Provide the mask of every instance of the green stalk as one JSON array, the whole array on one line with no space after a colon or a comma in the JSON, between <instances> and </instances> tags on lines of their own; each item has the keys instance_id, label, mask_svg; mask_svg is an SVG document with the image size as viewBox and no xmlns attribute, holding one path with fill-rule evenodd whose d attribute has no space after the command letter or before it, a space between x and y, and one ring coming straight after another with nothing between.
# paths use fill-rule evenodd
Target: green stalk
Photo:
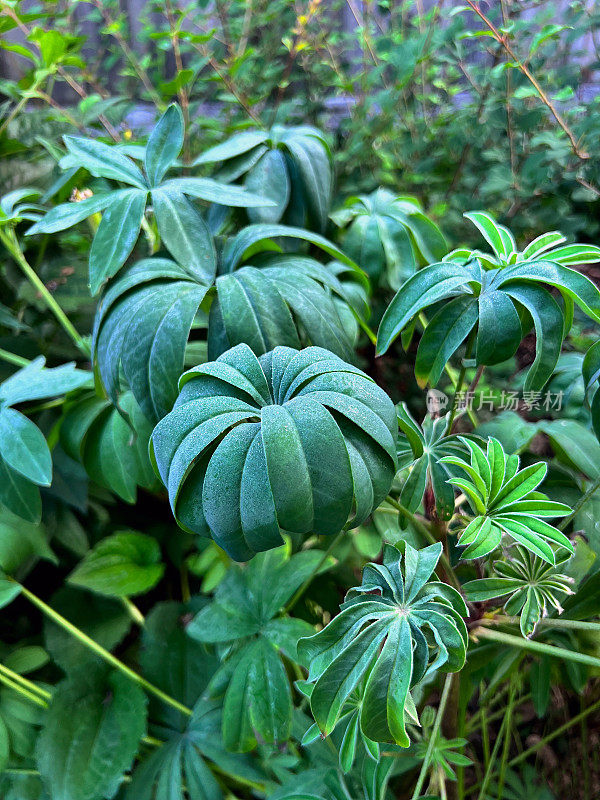
<instances>
[{"instance_id":1,"label":"green stalk","mask_svg":"<svg viewBox=\"0 0 600 800\"><path fill-rule=\"evenodd\" d=\"M508 719L506 729L503 745L502 757L498 782L498 800L502 800L502 793L504 785L510 744L512 723L514 709L515 691L515 684L514 679L511 682L511 686L506 714Z\"/></svg>"},{"instance_id":2,"label":"green stalk","mask_svg":"<svg viewBox=\"0 0 600 800\"><path fill-rule=\"evenodd\" d=\"M23 595L45 615L68 632L89 649L105 661L120 671L147 691L186 716L191 716L192 710L167 694L138 674L118 659L111 653L100 645L71 623L25 587L19 583Z\"/></svg>"},{"instance_id":3,"label":"green stalk","mask_svg":"<svg viewBox=\"0 0 600 800\"><path fill-rule=\"evenodd\" d=\"M31 362L27 359L0 348L0 358L8 363L21 367L27 366Z\"/></svg>"},{"instance_id":4,"label":"green stalk","mask_svg":"<svg viewBox=\"0 0 600 800\"><path fill-rule=\"evenodd\" d=\"M31 693L39 695L39 697L45 700L49 700L51 697L51 693L46 690L39 687L34 682L29 680L2 664L0 664L0 675L3 675L14 682L19 684Z\"/></svg>"},{"instance_id":5,"label":"green stalk","mask_svg":"<svg viewBox=\"0 0 600 800\"><path fill-rule=\"evenodd\" d=\"M600 658L577 652L570 651L564 648L559 647L532 640L530 640L484 627L478 627L475 634L479 637L486 638L500 643L518 647L525 650L571 661L595 667L600 669Z\"/></svg>"},{"instance_id":6,"label":"green stalk","mask_svg":"<svg viewBox=\"0 0 600 800\"><path fill-rule=\"evenodd\" d=\"M39 706L46 708L48 703L38 695L31 692L16 681L13 680L2 672L0 672L0 682L17 693Z\"/></svg>"},{"instance_id":7,"label":"green stalk","mask_svg":"<svg viewBox=\"0 0 600 800\"><path fill-rule=\"evenodd\" d=\"M311 574L305 580L285 607L283 613L288 613L297 603L309 586L312 581L316 576L328 557L346 532L347 533L346 529L343 529L333 538L328 547L323 553L322 557L319 561Z\"/></svg>"},{"instance_id":8,"label":"green stalk","mask_svg":"<svg viewBox=\"0 0 600 800\"><path fill-rule=\"evenodd\" d=\"M417 800L420 796L424 784L431 759L440 728L445 709L449 694L452 681L452 673L448 673L446 677L438 709L423 762L411 800Z\"/></svg>"},{"instance_id":9,"label":"green stalk","mask_svg":"<svg viewBox=\"0 0 600 800\"><path fill-rule=\"evenodd\" d=\"M565 517L557 527L560 530L564 530L582 508L600 487L600 476L598 476L590 485L582 497L578 500L569 516Z\"/></svg>"},{"instance_id":10,"label":"green stalk","mask_svg":"<svg viewBox=\"0 0 600 800\"><path fill-rule=\"evenodd\" d=\"M456 415L457 410L456 395L461 392L465 377L467 368L465 362L470 358L475 342L477 328L474 327L469 336L466 346L465 354L456 384L454 388L455 393L450 411L450 415L447 427L447 434L451 434ZM467 410L472 423L476 427L477 421L473 414L472 409L468 408Z\"/></svg>"},{"instance_id":11,"label":"green stalk","mask_svg":"<svg viewBox=\"0 0 600 800\"><path fill-rule=\"evenodd\" d=\"M384 502L390 504L395 509L412 524L416 531L420 533L430 544L434 544L438 542L429 529L409 510L388 494ZM443 548L440 559L444 566L448 577L453 586L459 591L461 591L461 586L454 572L454 570Z\"/></svg>"},{"instance_id":12,"label":"green stalk","mask_svg":"<svg viewBox=\"0 0 600 800\"><path fill-rule=\"evenodd\" d=\"M586 631L584 630L600 632L600 622L583 621L566 619L559 618L541 618L538 624L539 626L563 629L579 630ZM498 624L519 624L519 617L513 616L498 615L492 618L479 620L481 625Z\"/></svg>"},{"instance_id":13,"label":"green stalk","mask_svg":"<svg viewBox=\"0 0 600 800\"><path fill-rule=\"evenodd\" d=\"M492 775L492 769L497 757L498 752L500 745L504 738L508 722L508 713L503 718L499 732L492 751L488 767L485 773L478 796L478 800L483 800Z\"/></svg>"},{"instance_id":14,"label":"green stalk","mask_svg":"<svg viewBox=\"0 0 600 800\"><path fill-rule=\"evenodd\" d=\"M145 625L145 617L134 603L127 597L122 597L121 599L122 603L130 616L134 622L142 627Z\"/></svg>"},{"instance_id":15,"label":"green stalk","mask_svg":"<svg viewBox=\"0 0 600 800\"><path fill-rule=\"evenodd\" d=\"M490 755L489 734L487 714L487 708L485 703L482 703L480 709L482 738L484 761L484 769L487 771L490 761ZM483 680L480 685L480 701L483 694ZM504 714L504 710L502 708L502 715Z\"/></svg>"},{"instance_id":16,"label":"green stalk","mask_svg":"<svg viewBox=\"0 0 600 800\"><path fill-rule=\"evenodd\" d=\"M90 348L83 338L79 334L57 302L31 265L27 261L18 241L14 228L0 228L0 239L28 279L41 295L49 308L78 349L86 356L90 356Z\"/></svg>"}]
</instances>

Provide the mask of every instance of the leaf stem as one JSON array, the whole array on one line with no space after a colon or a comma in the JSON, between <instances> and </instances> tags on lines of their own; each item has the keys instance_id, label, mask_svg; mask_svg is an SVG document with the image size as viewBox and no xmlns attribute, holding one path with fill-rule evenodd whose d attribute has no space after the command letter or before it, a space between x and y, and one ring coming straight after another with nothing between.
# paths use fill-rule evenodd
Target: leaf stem
<instances>
[{"instance_id":1,"label":"leaf stem","mask_svg":"<svg viewBox=\"0 0 600 800\"><path fill-rule=\"evenodd\" d=\"M423 535L430 544L434 544L438 541L424 523L419 520L415 514L405 507L392 497L389 494L384 501L391 505L414 526L417 531ZM454 572L454 570L444 550L442 550L440 560L444 566L448 577L450 581L457 590L461 591L461 586Z\"/></svg>"},{"instance_id":2,"label":"leaf stem","mask_svg":"<svg viewBox=\"0 0 600 800\"><path fill-rule=\"evenodd\" d=\"M0 348L0 359L17 366L22 367L26 366L30 363L29 359L22 357Z\"/></svg>"},{"instance_id":3,"label":"leaf stem","mask_svg":"<svg viewBox=\"0 0 600 800\"><path fill-rule=\"evenodd\" d=\"M598 668L600 667L600 658L577 652L568 650L563 648L532 640L527 639L491 629L482 626L476 629L476 636L498 642L504 644L518 647L525 650L564 659Z\"/></svg>"},{"instance_id":4,"label":"leaf stem","mask_svg":"<svg viewBox=\"0 0 600 800\"><path fill-rule=\"evenodd\" d=\"M538 624L540 626L564 629L579 630L600 631L600 622L585 621L565 619L560 618L541 618ZM478 621L480 625L501 624L519 624L520 618L516 616L497 615L492 618L484 618Z\"/></svg>"},{"instance_id":5,"label":"leaf stem","mask_svg":"<svg viewBox=\"0 0 600 800\"><path fill-rule=\"evenodd\" d=\"M52 696L50 692L40 687L32 681L15 672L3 664L0 664L0 673L5 675L14 681L20 683L25 688L29 690L30 692L38 694L43 699L49 700Z\"/></svg>"},{"instance_id":6,"label":"leaf stem","mask_svg":"<svg viewBox=\"0 0 600 800\"><path fill-rule=\"evenodd\" d=\"M30 282L38 291L67 334L72 340L76 346L84 355L89 356L90 352L89 346L77 331L48 289L25 257L13 228L4 229L0 228L0 239Z\"/></svg>"},{"instance_id":7,"label":"leaf stem","mask_svg":"<svg viewBox=\"0 0 600 800\"><path fill-rule=\"evenodd\" d=\"M564 530L567 526L574 518L581 509L595 493L600 487L600 474L588 487L582 497L578 500L569 516L565 517L557 527L560 530Z\"/></svg>"},{"instance_id":8,"label":"leaf stem","mask_svg":"<svg viewBox=\"0 0 600 800\"><path fill-rule=\"evenodd\" d=\"M284 613L288 613L295 606L319 571L331 553L343 536L343 535L347 533L346 529L342 529L331 541L328 547L323 553L323 555L309 576L305 580L284 608Z\"/></svg>"},{"instance_id":9,"label":"leaf stem","mask_svg":"<svg viewBox=\"0 0 600 800\"><path fill-rule=\"evenodd\" d=\"M34 694L11 677L10 677L2 670L0 673L0 682L37 705L45 708L48 704L44 699L37 694ZM15 677L17 677L15 672Z\"/></svg>"},{"instance_id":10,"label":"leaf stem","mask_svg":"<svg viewBox=\"0 0 600 800\"><path fill-rule=\"evenodd\" d=\"M487 787L492 776L492 769L497 757L498 751L504 736L508 734L505 732L509 721L509 715L506 713L502 720L501 726L492 751L488 767L483 779L478 796L478 800L483 800L484 797L485 799ZM511 693L509 699L509 703L512 703L514 692L514 686L511 684Z\"/></svg>"},{"instance_id":11,"label":"leaf stem","mask_svg":"<svg viewBox=\"0 0 600 800\"><path fill-rule=\"evenodd\" d=\"M438 709L428 744L424 759L411 800L416 800L420 797L434 749L438 736L445 709L449 694L452 681L452 673L448 673L446 677Z\"/></svg>"},{"instance_id":12,"label":"leaf stem","mask_svg":"<svg viewBox=\"0 0 600 800\"><path fill-rule=\"evenodd\" d=\"M130 616L134 622L142 627L145 625L145 617L136 605L127 597L122 597L121 599L122 603Z\"/></svg>"},{"instance_id":13,"label":"leaf stem","mask_svg":"<svg viewBox=\"0 0 600 800\"><path fill-rule=\"evenodd\" d=\"M111 653L92 639L21 584L19 584L23 595L45 615L68 632L89 649L105 661L120 671L147 691L186 716L191 716L192 710L167 694L141 676L118 659Z\"/></svg>"}]
</instances>

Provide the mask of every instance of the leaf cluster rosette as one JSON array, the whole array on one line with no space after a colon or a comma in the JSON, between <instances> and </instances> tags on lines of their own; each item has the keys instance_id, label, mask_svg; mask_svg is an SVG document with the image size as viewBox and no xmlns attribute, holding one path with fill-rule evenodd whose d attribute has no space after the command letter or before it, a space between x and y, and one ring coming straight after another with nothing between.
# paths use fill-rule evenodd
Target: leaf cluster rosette
<instances>
[{"instance_id":1,"label":"leaf cluster rosette","mask_svg":"<svg viewBox=\"0 0 600 800\"><path fill-rule=\"evenodd\" d=\"M456 672L465 664L468 636L464 618L469 615L464 600L454 588L431 577L443 550L440 542L416 551L408 542L402 542L400 551L390 546L386 547L383 564L370 563L364 568L362 584L348 592L340 614L320 632L299 642L299 656L310 665L308 680L314 684L310 697L312 714L323 735L329 735L337 725L344 703L361 680L366 676L360 719L361 732L371 741L392 742L404 747L410 746L405 716L414 719L417 715L409 690L435 671Z\"/></svg>"},{"instance_id":2,"label":"leaf cluster rosette","mask_svg":"<svg viewBox=\"0 0 600 800\"><path fill-rule=\"evenodd\" d=\"M437 385L447 363L464 341L474 336L474 357L477 365L493 365L505 361L515 354L524 336L533 328L536 335L536 356L526 375L524 391L540 391L551 377L558 360L564 338L571 328L575 303L595 322L600 322L600 291L588 277L569 267L600 258L600 249L574 245L548 250L543 236L519 254L510 231L493 223L489 237L498 249L498 257L491 260L477 251L456 251L443 261L421 269L404 283L386 310L378 331L377 349L379 354L385 353L397 336L404 332L404 344L422 311L435 305L435 314L426 326L418 346L414 373L420 385ZM547 287L557 289L562 302L560 306ZM480 217L490 218L478 212Z\"/></svg>"},{"instance_id":3,"label":"leaf cluster rosette","mask_svg":"<svg viewBox=\"0 0 600 800\"><path fill-rule=\"evenodd\" d=\"M465 494L474 515L459 533L458 545L466 548L461 555L464 560L484 557L499 547L504 537L511 539L550 564L556 564L556 555L553 545L573 553L573 545L564 534L544 520L569 515L571 508L563 503L549 500L545 494L537 490L547 474L547 464L540 462L519 469L521 459L515 454L507 456L497 438L489 437L486 451L474 441L461 437L470 454L469 462L456 456L446 456L441 461L462 470L468 477L450 477L451 483Z\"/></svg>"},{"instance_id":4,"label":"leaf cluster rosette","mask_svg":"<svg viewBox=\"0 0 600 800\"><path fill-rule=\"evenodd\" d=\"M396 292L405 280L417 271L419 267L442 258L447 251L447 244L438 226L425 215L418 201L414 197L396 196L388 190L381 188L370 194L350 197L341 209L331 215L332 220L339 226L348 226L343 241L345 251L364 268L375 285L385 283Z\"/></svg>"},{"instance_id":5,"label":"leaf cluster rosette","mask_svg":"<svg viewBox=\"0 0 600 800\"><path fill-rule=\"evenodd\" d=\"M244 185L247 191L269 199L270 206L248 208L248 216L252 222L272 223L283 222L287 224L305 226L324 232L327 224L333 189L332 155L322 132L311 126L285 126L277 124L266 130L244 130L200 155L195 161L194 165L222 163L216 177L227 182L244 176Z\"/></svg>"},{"instance_id":6,"label":"leaf cluster rosette","mask_svg":"<svg viewBox=\"0 0 600 800\"><path fill-rule=\"evenodd\" d=\"M517 546L512 553L509 560L495 562L493 576L467 582L463 587L467 599L472 602L482 602L501 597L506 597L503 606L508 615L518 615L521 633L525 637L532 636L540 620L552 610L560 614L563 610L561 603L567 595L572 595L573 578L560 572L560 568L565 563L554 566L535 556L522 546Z\"/></svg>"},{"instance_id":7,"label":"leaf cluster rosette","mask_svg":"<svg viewBox=\"0 0 600 800\"><path fill-rule=\"evenodd\" d=\"M248 560L257 552L281 545L281 530L297 534L336 534L347 525L358 525L385 499L395 473L397 422L392 400L364 373L323 348L310 347L300 351L281 346L258 358L247 345L240 344L213 361L188 370L179 381L180 394L172 411L153 429L150 451L168 493L174 516L183 529L211 537L237 561Z\"/></svg>"}]
</instances>

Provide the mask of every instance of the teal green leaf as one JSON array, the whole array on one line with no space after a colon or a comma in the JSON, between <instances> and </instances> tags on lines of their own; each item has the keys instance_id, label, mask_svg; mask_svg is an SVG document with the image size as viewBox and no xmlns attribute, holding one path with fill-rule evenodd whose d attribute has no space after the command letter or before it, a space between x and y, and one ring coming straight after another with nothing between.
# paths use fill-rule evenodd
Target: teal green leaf
<instances>
[{"instance_id":1,"label":"teal green leaf","mask_svg":"<svg viewBox=\"0 0 600 800\"><path fill-rule=\"evenodd\" d=\"M158 543L150 536L132 531L119 531L99 541L85 556L68 578L69 583L109 596L123 597L146 593L156 585L164 573L164 565L160 560L160 549Z\"/></svg>"},{"instance_id":2,"label":"teal green leaf","mask_svg":"<svg viewBox=\"0 0 600 800\"><path fill-rule=\"evenodd\" d=\"M370 497L359 504L351 525L357 525L385 498L397 464L395 446L397 427L394 408L386 394L363 373L324 349L314 347L299 351L280 346L258 359L247 345L237 345L214 361L187 371L180 380L180 395L173 410L153 430L152 447L157 469L167 489L175 518L184 529L210 535L236 560L246 560L257 551L270 549L281 543L281 528L300 534L339 532L350 520L354 498Z\"/></svg>"},{"instance_id":3,"label":"teal green leaf","mask_svg":"<svg viewBox=\"0 0 600 800\"><path fill-rule=\"evenodd\" d=\"M67 157L69 167L77 165L85 169L96 177L102 177L127 183L142 189L146 188L147 184L140 170L131 159L119 152L117 147L105 144L99 141L82 137L64 136L64 141L69 155Z\"/></svg>"},{"instance_id":4,"label":"teal green leaf","mask_svg":"<svg viewBox=\"0 0 600 800\"><path fill-rule=\"evenodd\" d=\"M164 176L179 154L183 145L184 133L184 123L182 111L176 104L171 104L161 117L149 136L145 151L145 167L147 176L151 186L155 186L161 182Z\"/></svg>"},{"instance_id":5,"label":"teal green leaf","mask_svg":"<svg viewBox=\"0 0 600 800\"><path fill-rule=\"evenodd\" d=\"M123 265L136 244L144 215L147 193L141 190L132 189L123 193L111 203L104 213L93 240L89 255L90 287L92 295L97 294L102 283L113 276Z\"/></svg>"}]
</instances>

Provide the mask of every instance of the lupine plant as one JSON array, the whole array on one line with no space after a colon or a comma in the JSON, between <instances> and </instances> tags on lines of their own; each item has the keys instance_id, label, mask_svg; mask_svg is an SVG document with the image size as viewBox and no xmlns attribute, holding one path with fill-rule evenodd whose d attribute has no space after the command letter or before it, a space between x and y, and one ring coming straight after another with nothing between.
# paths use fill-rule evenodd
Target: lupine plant
<instances>
[{"instance_id":1,"label":"lupine plant","mask_svg":"<svg viewBox=\"0 0 600 800\"><path fill-rule=\"evenodd\" d=\"M458 408L462 390L509 375L510 359L518 352L528 392L551 382L562 349L573 348L578 325L600 322L600 291L577 267L599 259L598 247L568 244L558 233L544 234L520 251L510 231L483 212L468 213L493 252L462 247L447 254L443 235L415 201L385 191L352 200L332 218L347 230L326 229L332 202L331 158L323 134L307 126L244 131L194 158L188 151L183 111L171 104L143 142L117 143L68 134L56 147L64 171L80 183L69 202L51 203L61 188L17 190L0 201L0 237L10 258L2 271L0 419L0 604L5 608L0 657L0 794L12 800L249 800L503 797L503 789L540 784L521 766L552 740L551 688L567 698L596 690L592 675L600 666L592 638L598 634L598 538L593 524L600 478L600 447L589 427L598 418L597 400L574 421L540 411L529 437L510 437L502 421ZM78 330L61 305L61 286L49 288L37 273L67 252L94 299L85 331ZM452 397L449 409L429 408L404 368L408 360L423 388L442 384ZM595 344L575 365L590 396L600 371ZM390 287L397 291L375 332L368 311L386 304ZM583 724L600 704L596 699L571 720ZM532 698L542 721L516 712ZM406 356L391 347L401 334ZM533 330L536 350L522 344ZM536 455L525 449L536 433Z\"/></svg>"}]
</instances>

